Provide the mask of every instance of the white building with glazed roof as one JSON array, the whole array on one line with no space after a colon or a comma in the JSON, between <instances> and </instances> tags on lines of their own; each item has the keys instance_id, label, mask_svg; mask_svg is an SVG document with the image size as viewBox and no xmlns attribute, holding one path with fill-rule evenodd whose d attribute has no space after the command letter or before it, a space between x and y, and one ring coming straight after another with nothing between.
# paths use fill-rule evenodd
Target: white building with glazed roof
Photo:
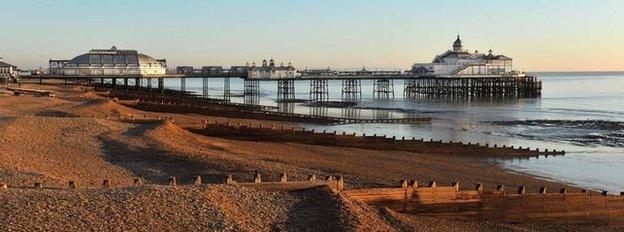
<instances>
[{"instance_id":1,"label":"white building with glazed roof","mask_svg":"<svg viewBox=\"0 0 624 232\"><path fill-rule=\"evenodd\" d=\"M109 49L92 49L87 53L77 56L70 60L50 60L50 73L58 75L93 76L151 76L166 75L166 60L162 59L157 60L150 56L140 53L135 50L126 50L118 49L114 46Z\"/></svg>"},{"instance_id":2,"label":"white building with glazed roof","mask_svg":"<svg viewBox=\"0 0 624 232\"><path fill-rule=\"evenodd\" d=\"M479 51L469 52L464 49L461 39L460 40L459 34L454 42L452 50L448 50L442 54L436 56L431 63L417 63L412 66L412 73L422 75L451 76L483 76L492 75L494 76L509 75L513 74L512 65L512 59L503 55L494 55L491 49L487 54L477 52Z\"/></svg>"}]
</instances>

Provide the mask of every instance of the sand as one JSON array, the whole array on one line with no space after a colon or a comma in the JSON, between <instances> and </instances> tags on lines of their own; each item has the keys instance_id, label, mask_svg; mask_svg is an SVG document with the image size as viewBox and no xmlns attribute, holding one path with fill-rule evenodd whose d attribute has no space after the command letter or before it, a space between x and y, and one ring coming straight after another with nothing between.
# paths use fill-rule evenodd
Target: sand
<instances>
[{"instance_id":1,"label":"sand","mask_svg":"<svg viewBox=\"0 0 624 232\"><path fill-rule=\"evenodd\" d=\"M510 172L482 159L458 156L282 143L240 141L196 135L181 128L208 119L283 125L279 122L146 112L127 107L77 87L41 86L30 84L29 88L42 88L57 91L57 97L13 96L9 93L0 93L0 180L12 188L0 192L0 223L18 231L43 230L153 230L262 231L464 231L517 231L568 230L585 227L494 224L483 222L457 222L405 215L351 201L326 189L291 192L272 192L221 185L229 173L240 181L251 181L256 170L262 174L264 180L278 180L280 173L288 173L291 180L304 180L310 173L320 177L344 175L347 188L397 186L400 179L413 179L422 182L433 180L444 186L458 180L464 188L472 188L473 183L482 182L491 188L500 183L512 188L525 184L533 192L541 186L556 189L567 185ZM201 175L207 187L164 187L170 176L176 176L180 185L191 184L195 175ZM132 123L121 118L173 118L173 122L164 120L138 123ZM588 231L618 231L617 227L587 226ZM131 188L133 178L143 178L148 187ZM109 180L115 188L106 190L99 189L102 180ZM65 190L68 180L76 181L79 190ZM45 190L29 189L35 182L43 183Z\"/></svg>"}]
</instances>

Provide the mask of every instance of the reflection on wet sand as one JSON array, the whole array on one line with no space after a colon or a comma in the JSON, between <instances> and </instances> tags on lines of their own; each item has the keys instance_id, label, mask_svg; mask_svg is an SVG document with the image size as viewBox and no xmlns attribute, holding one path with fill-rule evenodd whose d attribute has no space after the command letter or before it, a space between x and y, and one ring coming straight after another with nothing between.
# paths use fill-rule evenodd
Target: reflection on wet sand
<instances>
[{"instance_id":1,"label":"reflection on wet sand","mask_svg":"<svg viewBox=\"0 0 624 232\"><path fill-rule=\"evenodd\" d=\"M360 118L361 109L357 108L347 107L349 108L343 108L341 109L342 113L341 116L344 118Z\"/></svg>"},{"instance_id":2,"label":"reflection on wet sand","mask_svg":"<svg viewBox=\"0 0 624 232\"><path fill-rule=\"evenodd\" d=\"M296 103L281 102L279 103L278 104L278 111L284 113L294 113L295 106L293 105Z\"/></svg>"}]
</instances>

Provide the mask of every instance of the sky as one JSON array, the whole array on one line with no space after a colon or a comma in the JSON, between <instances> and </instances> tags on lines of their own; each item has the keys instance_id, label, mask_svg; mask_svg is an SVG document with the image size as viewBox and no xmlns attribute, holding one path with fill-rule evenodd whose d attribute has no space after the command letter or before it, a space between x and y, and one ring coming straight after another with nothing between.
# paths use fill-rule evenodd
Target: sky
<instances>
[{"instance_id":1,"label":"sky","mask_svg":"<svg viewBox=\"0 0 624 232\"><path fill-rule=\"evenodd\" d=\"M517 0L463 1L457 0L435 1L400 0L210 0L181 0L175 1L151 0L0 0L2 26L0 30L0 55L5 61L24 68L47 67L48 59L70 59L93 48L109 48L114 45L120 48L136 49L155 58L166 58L170 67L181 65L241 65L247 62L260 63L262 59L274 58L278 62L291 63L299 69L328 67L346 69L365 67L372 69L407 69L414 63L427 62L450 48L459 33L467 50L492 51L514 58L514 68L527 71L624 71L624 1L620 0Z\"/></svg>"}]
</instances>

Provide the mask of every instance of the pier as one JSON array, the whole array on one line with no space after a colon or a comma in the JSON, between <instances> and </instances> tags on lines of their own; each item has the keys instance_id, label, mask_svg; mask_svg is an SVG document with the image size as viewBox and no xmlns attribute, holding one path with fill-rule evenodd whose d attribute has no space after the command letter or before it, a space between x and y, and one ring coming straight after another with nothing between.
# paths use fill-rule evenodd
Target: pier
<instances>
[{"instance_id":1,"label":"pier","mask_svg":"<svg viewBox=\"0 0 624 232\"><path fill-rule=\"evenodd\" d=\"M370 96L376 99L390 99L395 98L394 82L403 81L403 98L414 98L431 96L436 97L445 97L443 96L474 98L503 97L528 98L536 98L541 96L541 81L535 76L425 76L405 73L405 74L332 75L305 75L293 78L250 78L245 74L233 73L223 72L225 73L213 74L195 74L183 75L175 74L159 76L43 76L28 77L30 79L38 79L41 84L47 80L59 79L67 83L79 83L89 85L102 85L110 83L116 89L141 89L146 87L148 91L165 92L164 80L174 78L179 79L179 91L187 92L187 78L202 78L202 91L198 93L208 98L209 79L223 79L223 99L228 100L232 96L230 78L238 78L243 80L243 95L260 95L260 86L262 82L277 82L277 100L291 100L295 97L295 82L309 82L309 101L329 101L330 88L340 88L341 98L345 100L358 100L362 98L361 81L366 80L373 80L373 89ZM331 86L327 83L331 80L341 81L341 86ZM153 79L157 79L157 89L152 89Z\"/></svg>"}]
</instances>

